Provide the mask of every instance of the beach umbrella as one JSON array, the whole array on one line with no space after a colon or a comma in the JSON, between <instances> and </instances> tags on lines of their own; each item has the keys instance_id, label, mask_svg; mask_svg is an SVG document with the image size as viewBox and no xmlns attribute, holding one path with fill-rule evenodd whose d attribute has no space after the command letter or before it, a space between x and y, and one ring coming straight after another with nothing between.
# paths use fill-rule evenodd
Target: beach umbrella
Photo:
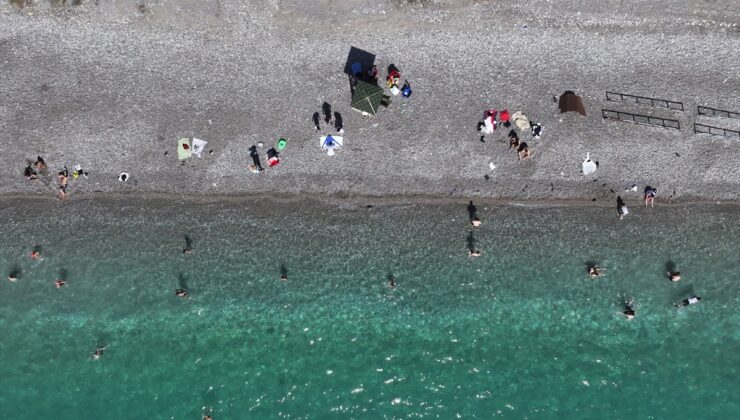
<instances>
[{"instance_id":1,"label":"beach umbrella","mask_svg":"<svg viewBox=\"0 0 740 420\"><path fill-rule=\"evenodd\" d=\"M586 112L585 107L582 102L581 97L577 95L571 91L565 91L560 97L558 106L561 113L568 112L577 112L585 116Z\"/></svg>"},{"instance_id":2,"label":"beach umbrella","mask_svg":"<svg viewBox=\"0 0 740 420\"><path fill-rule=\"evenodd\" d=\"M343 145L343 137L339 136L333 136L329 135L320 137L320 142L322 149L327 150L327 154L332 157L335 153L334 149L340 149Z\"/></svg>"},{"instance_id":3,"label":"beach umbrella","mask_svg":"<svg viewBox=\"0 0 740 420\"><path fill-rule=\"evenodd\" d=\"M187 138L181 138L178 142L177 150L179 159L183 160L191 158L192 154L192 151L189 139Z\"/></svg>"},{"instance_id":4,"label":"beach umbrella","mask_svg":"<svg viewBox=\"0 0 740 420\"><path fill-rule=\"evenodd\" d=\"M384 96L384 91L380 86L365 82L359 79L353 87L352 92L352 98L351 107L365 115L376 115Z\"/></svg>"}]
</instances>

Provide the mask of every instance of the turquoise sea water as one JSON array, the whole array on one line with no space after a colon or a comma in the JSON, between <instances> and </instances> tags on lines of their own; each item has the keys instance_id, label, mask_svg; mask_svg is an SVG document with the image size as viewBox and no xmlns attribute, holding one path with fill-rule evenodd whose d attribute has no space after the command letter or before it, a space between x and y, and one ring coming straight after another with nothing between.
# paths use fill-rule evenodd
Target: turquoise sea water
<instances>
[{"instance_id":1,"label":"turquoise sea water","mask_svg":"<svg viewBox=\"0 0 740 420\"><path fill-rule=\"evenodd\" d=\"M58 202L0 200L3 222L0 261L7 273L16 266L23 271L19 282L0 281L0 418L29 419L198 419L207 410L217 419L274 418L479 418L658 419L737 418L740 414L738 367L740 363L738 252L740 213L737 207L700 205L643 209L633 203L632 213L623 221L616 220L614 208L498 205L477 204L484 225L472 231L482 257L469 259L466 203L362 206L247 199L215 203L132 199ZM624 296L635 298L637 317L630 322L620 316ZM672 304L695 293L703 297L701 304L676 311ZM673 284L664 277L667 261L674 261L684 278ZM607 268L606 275L593 281L585 273L588 260ZM43 247L44 261L31 261L27 254L36 243ZM89 358L97 343L109 346L100 361ZM185 233L192 239L193 254L182 254ZM53 281L64 271L68 285L56 290ZM173 294L183 284L192 296L186 301ZM389 274L397 279L395 290L386 286ZM279 281L282 264L290 280Z\"/></svg>"}]
</instances>

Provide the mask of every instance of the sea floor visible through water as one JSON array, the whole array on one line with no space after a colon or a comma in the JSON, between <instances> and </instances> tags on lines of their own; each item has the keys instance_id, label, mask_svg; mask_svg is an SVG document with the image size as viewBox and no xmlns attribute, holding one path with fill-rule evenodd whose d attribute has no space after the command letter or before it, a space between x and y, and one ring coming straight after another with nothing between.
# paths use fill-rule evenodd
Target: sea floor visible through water
<instances>
[{"instance_id":1,"label":"sea floor visible through water","mask_svg":"<svg viewBox=\"0 0 740 420\"><path fill-rule=\"evenodd\" d=\"M621 222L612 207L476 203L483 225L473 229L468 222L467 202L375 203L272 200L250 197L209 201L116 197L75 200L64 204L38 199L7 198L0 201L3 223L0 262L6 271L20 270L18 282L0 281L0 417L19 419L127 418L198 419L206 411L216 419L275 418L594 418L737 418L740 414L738 367L740 363L738 256L740 212L732 205L638 206ZM625 299L634 299L637 315L631 322L620 315ZM703 298L700 304L678 310L673 304L696 293ZM607 269L601 278L589 279L585 270L590 261ZM682 274L682 281L671 283L664 273L673 264ZM41 245L43 260L33 262L28 256L33 246ZM90 358L97 344L107 346L99 361ZM471 241L483 256L470 259L467 249ZM192 254L182 254L186 234L192 242ZM189 290L189 300L175 297L177 287ZM67 285L55 289L54 279L64 277ZM397 287L387 286L392 275Z\"/></svg>"}]
</instances>

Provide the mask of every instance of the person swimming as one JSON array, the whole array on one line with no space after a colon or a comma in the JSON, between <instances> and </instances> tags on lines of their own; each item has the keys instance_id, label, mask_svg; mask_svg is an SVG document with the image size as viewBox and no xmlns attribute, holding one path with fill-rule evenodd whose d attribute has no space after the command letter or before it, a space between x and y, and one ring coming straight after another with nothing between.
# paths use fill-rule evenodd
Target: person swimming
<instances>
[{"instance_id":1,"label":"person swimming","mask_svg":"<svg viewBox=\"0 0 740 420\"><path fill-rule=\"evenodd\" d=\"M389 276L389 287L391 288L395 288L396 286L395 277L393 276Z\"/></svg>"},{"instance_id":2,"label":"person swimming","mask_svg":"<svg viewBox=\"0 0 740 420\"><path fill-rule=\"evenodd\" d=\"M60 288L66 284L66 281L62 279L57 279L56 278L55 283L56 288Z\"/></svg>"},{"instance_id":3,"label":"person swimming","mask_svg":"<svg viewBox=\"0 0 740 420\"><path fill-rule=\"evenodd\" d=\"M10 272L8 276L8 280L12 282L17 282L19 275L17 271L15 270L14 270Z\"/></svg>"},{"instance_id":4,"label":"person swimming","mask_svg":"<svg viewBox=\"0 0 740 420\"><path fill-rule=\"evenodd\" d=\"M39 250L37 249L33 249L30 255L31 259L32 259L36 260L41 259L41 254Z\"/></svg>"},{"instance_id":5,"label":"person swimming","mask_svg":"<svg viewBox=\"0 0 740 420\"><path fill-rule=\"evenodd\" d=\"M188 246L184 248L183 247L182 253L185 254L192 254L192 248Z\"/></svg>"},{"instance_id":6,"label":"person swimming","mask_svg":"<svg viewBox=\"0 0 740 420\"><path fill-rule=\"evenodd\" d=\"M588 267L588 274L589 274L591 278L595 278L601 275L601 273L605 270L599 267L594 265L595 266L592 266Z\"/></svg>"},{"instance_id":7,"label":"person swimming","mask_svg":"<svg viewBox=\"0 0 740 420\"><path fill-rule=\"evenodd\" d=\"M287 281L288 279L287 274L281 274L280 279L282 281Z\"/></svg>"},{"instance_id":8,"label":"person swimming","mask_svg":"<svg viewBox=\"0 0 740 420\"><path fill-rule=\"evenodd\" d=\"M176 297L177 296L183 298L188 298L189 294L188 293L185 289L179 288L175 290Z\"/></svg>"},{"instance_id":9,"label":"person swimming","mask_svg":"<svg viewBox=\"0 0 740 420\"><path fill-rule=\"evenodd\" d=\"M673 272L669 271L668 273L667 271L668 278L671 282L675 282L680 281L681 277L680 272L677 271Z\"/></svg>"},{"instance_id":10,"label":"person swimming","mask_svg":"<svg viewBox=\"0 0 740 420\"><path fill-rule=\"evenodd\" d=\"M624 301L625 307L625 308L621 315L625 316L628 320L632 320L635 316L636 314L633 303L633 299L629 301Z\"/></svg>"},{"instance_id":11,"label":"person swimming","mask_svg":"<svg viewBox=\"0 0 740 420\"><path fill-rule=\"evenodd\" d=\"M694 296L684 299L675 306L680 307L678 308L692 305L697 304L701 301L701 297L694 295Z\"/></svg>"},{"instance_id":12,"label":"person swimming","mask_svg":"<svg viewBox=\"0 0 740 420\"><path fill-rule=\"evenodd\" d=\"M469 249L469 257L477 257L481 256L481 250L471 249Z\"/></svg>"},{"instance_id":13,"label":"person swimming","mask_svg":"<svg viewBox=\"0 0 740 420\"><path fill-rule=\"evenodd\" d=\"M107 347L105 346L101 346L97 345L95 350L91 357L92 357L93 360L98 360L104 353Z\"/></svg>"}]
</instances>

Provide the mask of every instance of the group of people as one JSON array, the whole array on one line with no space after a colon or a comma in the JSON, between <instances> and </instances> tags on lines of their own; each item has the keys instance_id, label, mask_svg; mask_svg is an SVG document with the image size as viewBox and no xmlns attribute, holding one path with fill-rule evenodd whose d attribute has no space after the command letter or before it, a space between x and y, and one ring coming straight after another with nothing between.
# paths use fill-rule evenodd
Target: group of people
<instances>
[{"instance_id":1,"label":"group of people","mask_svg":"<svg viewBox=\"0 0 740 420\"><path fill-rule=\"evenodd\" d=\"M511 116L507 108L501 111L494 109L484 110L483 120L478 123L477 130L480 134L480 141L485 143L485 135L494 133L501 125L507 129L512 126L512 121L524 132L527 130L531 131L532 139L539 139L543 132L543 128L542 124L529 121L520 111ZM532 153L527 142L521 141L515 128L511 128L508 134L508 139L509 149L515 149L519 160L524 160L530 157Z\"/></svg>"},{"instance_id":2,"label":"group of people","mask_svg":"<svg viewBox=\"0 0 740 420\"><path fill-rule=\"evenodd\" d=\"M71 174L69 170L66 166L57 174L58 194L57 196L59 200L64 201L67 197L67 191L70 175L73 179L77 179L81 177L87 178L88 172L84 171L80 165L75 165L74 170ZM23 173L26 178L30 181L38 180L47 173L47 165L45 161L41 156L37 156L36 160L28 163Z\"/></svg>"},{"instance_id":3,"label":"group of people","mask_svg":"<svg viewBox=\"0 0 740 420\"><path fill-rule=\"evenodd\" d=\"M42 249L40 245L35 245L32 249L29 254L29 258L34 261L39 261L43 260L41 252ZM20 267L15 267L9 272L8 276L8 280L14 283L18 281L21 276L22 271ZM66 279L65 281L64 275L61 275L55 279L54 283L56 288L60 288L66 284Z\"/></svg>"},{"instance_id":4,"label":"group of people","mask_svg":"<svg viewBox=\"0 0 740 420\"><path fill-rule=\"evenodd\" d=\"M625 307L621 314L630 320L636 316L636 312L634 303L634 299L625 299L624 303ZM682 307L697 304L701 301L701 297L694 295L675 304L676 307ZM587 271L589 276L594 279L602 275L606 270L603 268L596 265L589 265ZM677 282L681 280L681 273L675 269L666 272L667 279L672 282Z\"/></svg>"}]
</instances>

